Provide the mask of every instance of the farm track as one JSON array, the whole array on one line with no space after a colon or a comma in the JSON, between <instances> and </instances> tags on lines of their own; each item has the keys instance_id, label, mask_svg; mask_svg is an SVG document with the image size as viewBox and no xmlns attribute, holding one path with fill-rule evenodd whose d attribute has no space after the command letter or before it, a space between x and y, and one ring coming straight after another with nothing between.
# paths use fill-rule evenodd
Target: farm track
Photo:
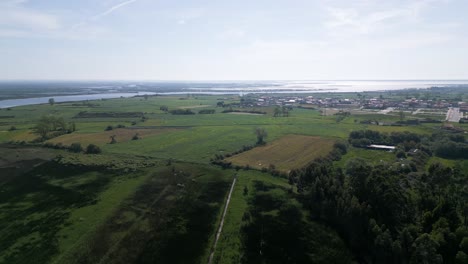
<instances>
[{"instance_id":1,"label":"farm track","mask_svg":"<svg viewBox=\"0 0 468 264\"><path fill-rule=\"evenodd\" d=\"M214 254L215 253L217 244L223 229L225 217L227 212L228 208L231 198L232 193L234 189L235 184L237 180L237 173L234 178L228 195L224 209L223 213L218 230L216 234L214 243L209 257L208 264L211 264L213 260Z\"/></svg>"}]
</instances>

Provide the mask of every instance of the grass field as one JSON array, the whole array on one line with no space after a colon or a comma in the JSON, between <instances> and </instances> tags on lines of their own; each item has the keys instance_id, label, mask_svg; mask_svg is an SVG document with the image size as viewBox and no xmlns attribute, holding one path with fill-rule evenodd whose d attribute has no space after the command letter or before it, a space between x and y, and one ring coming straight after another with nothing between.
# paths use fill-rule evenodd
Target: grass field
<instances>
[{"instance_id":1,"label":"grass field","mask_svg":"<svg viewBox=\"0 0 468 264\"><path fill-rule=\"evenodd\" d=\"M278 170L286 172L297 168L301 168L314 159L318 157L327 155L332 149L335 140L327 138L310 136L296 135L287 135L264 146L257 147L253 149L226 159L236 165L244 166L248 165L251 167L259 169L264 168L268 168L272 163Z\"/></svg>"},{"instance_id":2,"label":"grass field","mask_svg":"<svg viewBox=\"0 0 468 264\"><path fill-rule=\"evenodd\" d=\"M7 263L32 263L36 261L40 263L47 263L55 255L59 254L82 236L87 231L91 230L99 222L106 218L108 213L118 206L120 200L130 193L138 184L130 184L134 179L142 175L137 173L131 173L124 175L99 169L98 170L81 166L63 166L53 162L48 162L10 180L0 188L0 208L7 209L0 212L0 262Z\"/></svg>"},{"instance_id":3,"label":"grass field","mask_svg":"<svg viewBox=\"0 0 468 264\"><path fill-rule=\"evenodd\" d=\"M66 146L68 146L74 143L80 143L84 147L89 144L94 144L100 146L110 143L111 136L115 136L117 143L127 142L132 140L132 139L136 134L141 139L148 137L176 131L176 129L167 128L147 129L138 129L121 128L102 132L96 133L78 133L68 134L48 140L47 142L55 144L60 143Z\"/></svg>"},{"instance_id":4,"label":"grass field","mask_svg":"<svg viewBox=\"0 0 468 264\"><path fill-rule=\"evenodd\" d=\"M360 158L366 161L375 165L382 162L390 163L396 161L395 153L386 151L378 150L367 149L361 148L349 147L347 154L343 155L340 161L334 162L341 167L345 167L347 163L350 159L356 158Z\"/></svg>"},{"instance_id":5,"label":"grass field","mask_svg":"<svg viewBox=\"0 0 468 264\"><path fill-rule=\"evenodd\" d=\"M286 179L277 177L272 177L268 174L249 170L251 171L239 171L236 185L231 196L231 202L225 219L223 231L218 243L217 249L214 258L214 263L240 263L242 248L241 234L242 218L248 206L248 200L250 199L249 192L254 189L254 181L260 181L278 186L284 188L288 188L290 187ZM243 189L248 189L246 194Z\"/></svg>"},{"instance_id":6,"label":"grass field","mask_svg":"<svg viewBox=\"0 0 468 264\"><path fill-rule=\"evenodd\" d=\"M96 226L92 228L60 256L56 259L54 263L133 263L144 258L147 262L158 261L165 263L206 263L208 251L223 200L231 178L228 172L213 168L190 164L184 164L178 163L171 166L160 167L152 170L132 195L128 196L125 200L116 201L120 205L103 221L96 221ZM71 216L70 221L80 221L84 218L88 221L97 218L88 214L101 208L97 207L86 210L78 210ZM77 241L67 237L68 242ZM112 194L104 193L104 195L112 196ZM87 214L91 219L85 218ZM67 232L62 232L65 237Z\"/></svg>"},{"instance_id":7,"label":"grass field","mask_svg":"<svg viewBox=\"0 0 468 264\"><path fill-rule=\"evenodd\" d=\"M167 166L145 168L138 171L123 173L119 170L106 170L76 165L51 163L49 162L20 177L10 179L7 185L0 186L0 208L5 209L0 211L0 263L50 263L115 263L125 259L140 258L174 260L170 263L186 263L188 259L193 263L204 263L206 259L221 207L233 173L209 166L177 163ZM182 242L185 243L184 255L173 249Z\"/></svg>"}]
</instances>

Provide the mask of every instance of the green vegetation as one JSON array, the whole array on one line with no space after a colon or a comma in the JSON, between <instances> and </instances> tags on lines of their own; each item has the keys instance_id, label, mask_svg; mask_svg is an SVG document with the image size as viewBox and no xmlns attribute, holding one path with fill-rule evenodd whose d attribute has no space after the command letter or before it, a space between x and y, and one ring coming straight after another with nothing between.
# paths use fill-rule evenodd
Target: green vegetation
<instances>
[{"instance_id":1,"label":"green vegetation","mask_svg":"<svg viewBox=\"0 0 468 264\"><path fill-rule=\"evenodd\" d=\"M257 102L254 96L151 96L78 103L55 103L11 108L0 123L0 263L204 263L208 261L231 182L238 175L212 263L405 263L443 260L452 264L467 257L466 183L467 174L465 123L457 125L455 130L447 130L439 123L401 123L396 126L376 125L380 122L399 122L400 114L357 113L349 111L323 115L318 107L255 107L247 105ZM366 149L370 143L397 146L394 152Z\"/></svg>"}]
</instances>

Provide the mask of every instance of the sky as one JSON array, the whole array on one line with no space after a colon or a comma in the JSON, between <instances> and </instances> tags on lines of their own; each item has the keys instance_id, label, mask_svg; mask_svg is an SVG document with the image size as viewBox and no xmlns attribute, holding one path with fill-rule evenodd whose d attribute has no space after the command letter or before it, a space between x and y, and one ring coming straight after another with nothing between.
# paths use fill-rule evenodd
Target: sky
<instances>
[{"instance_id":1,"label":"sky","mask_svg":"<svg viewBox=\"0 0 468 264\"><path fill-rule=\"evenodd\" d=\"M319 80L468 79L468 1L462 0L251 0L86 0L73 1L52 0L0 0L0 80L255 80Z\"/></svg>"}]
</instances>

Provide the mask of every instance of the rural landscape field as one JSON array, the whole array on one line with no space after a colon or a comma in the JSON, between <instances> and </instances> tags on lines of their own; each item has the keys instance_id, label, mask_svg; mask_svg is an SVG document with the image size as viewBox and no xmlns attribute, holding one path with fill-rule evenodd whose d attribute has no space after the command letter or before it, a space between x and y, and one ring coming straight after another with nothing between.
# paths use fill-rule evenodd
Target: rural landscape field
<instances>
[{"instance_id":1,"label":"rural landscape field","mask_svg":"<svg viewBox=\"0 0 468 264\"><path fill-rule=\"evenodd\" d=\"M468 264L468 0L257 0L215 1L91 0L69 1L45 0L0 0L0 264Z\"/></svg>"},{"instance_id":2,"label":"rural landscape field","mask_svg":"<svg viewBox=\"0 0 468 264\"><path fill-rule=\"evenodd\" d=\"M291 102L284 106L265 105L266 95L204 95L189 94L181 96L159 95L89 101L19 106L0 110L1 170L0 184L0 263L327 263L353 263L381 257L386 254L395 258L387 263L425 260L435 257L459 263L466 257L467 190L468 160L466 156L466 123L446 123L444 115L422 116L412 115L410 109L383 114L367 108L354 112L344 108L320 105L331 94L279 95L268 100L283 100ZM396 102L409 97L424 97L427 92L438 101L458 100L459 92L441 93L436 90L415 90L390 93L386 92L363 93L370 99L374 97ZM370 143L397 146L393 151L368 148ZM458 154L446 153L440 144L451 144L460 150ZM354 93L333 94L337 98L360 98ZM314 99L313 105L299 98Z\"/></svg>"}]
</instances>

